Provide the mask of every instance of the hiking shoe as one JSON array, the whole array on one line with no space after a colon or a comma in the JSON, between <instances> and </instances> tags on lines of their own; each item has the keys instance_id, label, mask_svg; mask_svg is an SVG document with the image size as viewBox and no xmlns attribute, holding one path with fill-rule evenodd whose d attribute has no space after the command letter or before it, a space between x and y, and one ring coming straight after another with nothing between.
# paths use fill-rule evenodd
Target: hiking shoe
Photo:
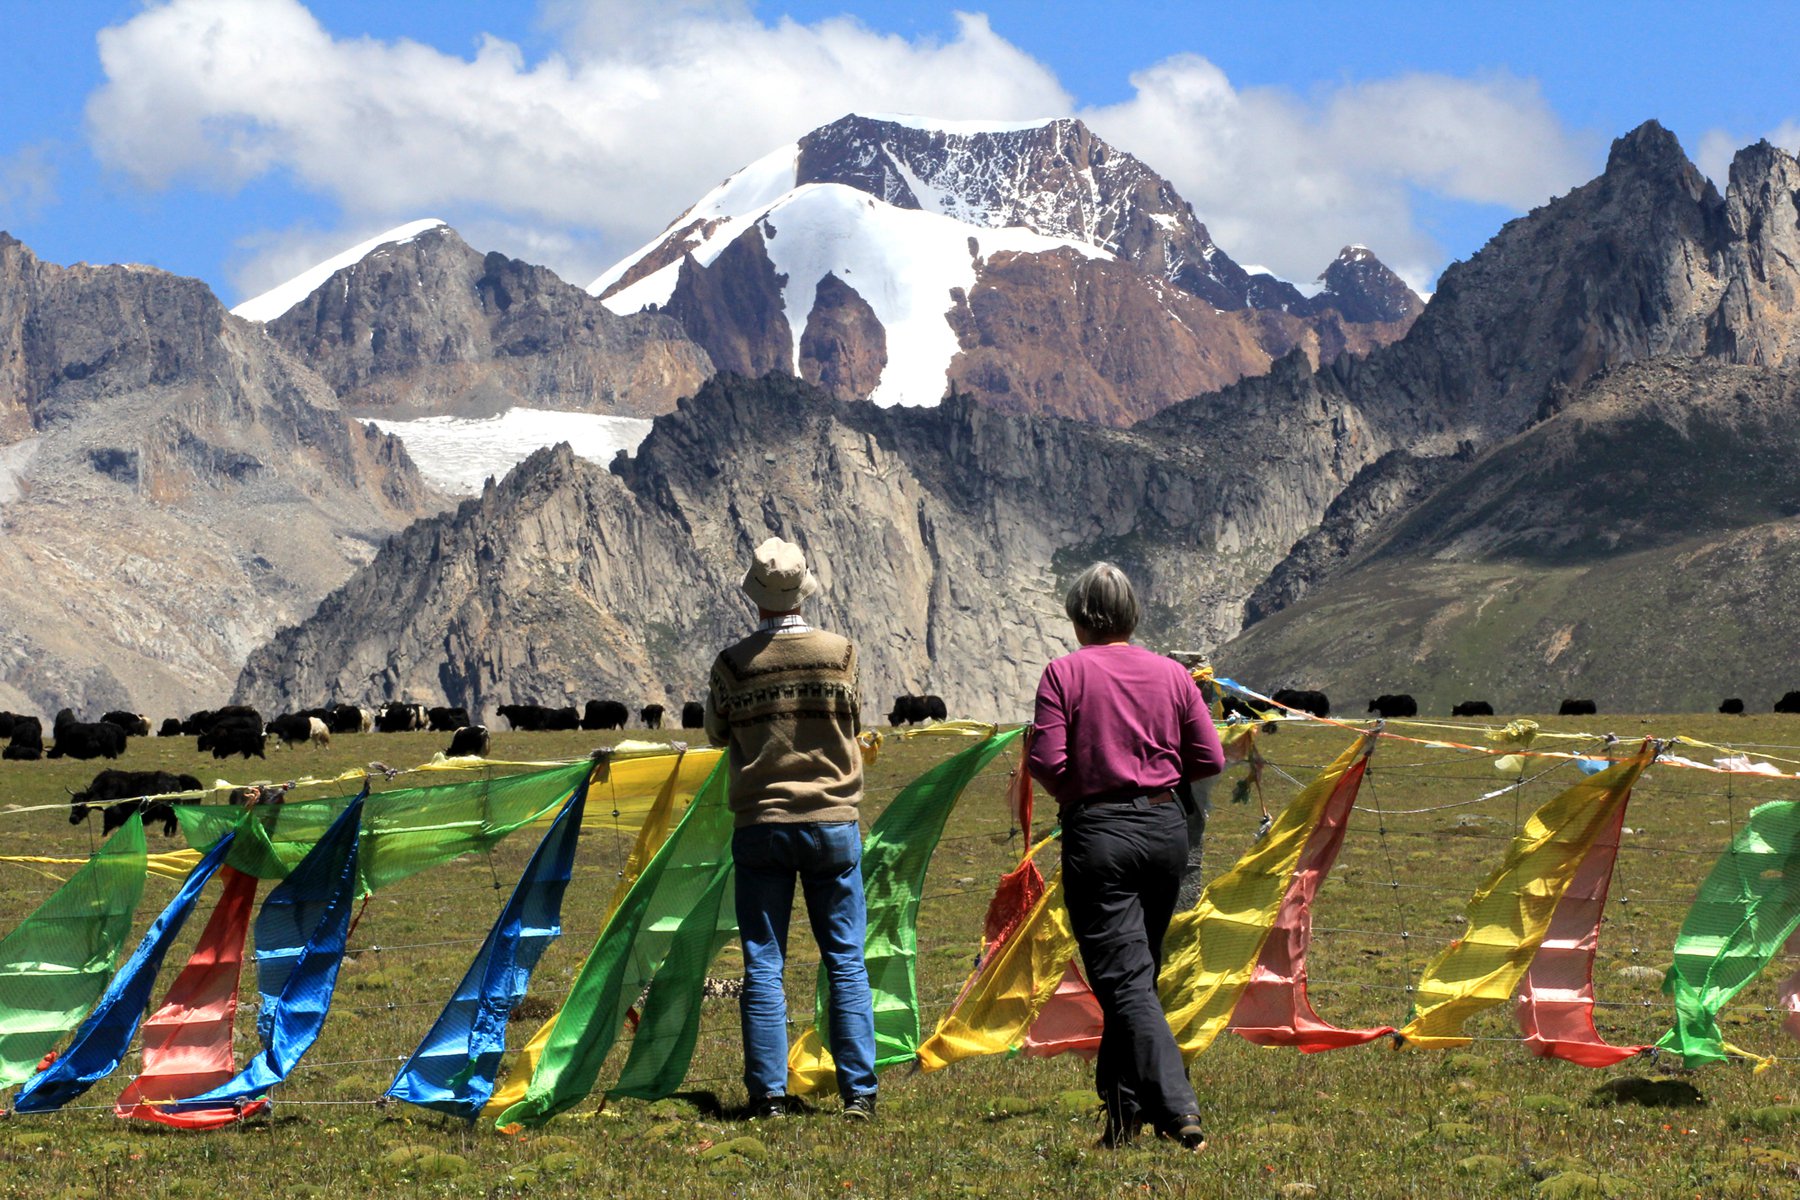
<instances>
[{"instance_id":1,"label":"hiking shoe","mask_svg":"<svg viewBox=\"0 0 1800 1200\"><path fill-rule=\"evenodd\" d=\"M876 1100L876 1093L864 1093L852 1097L845 1101L842 1114L843 1119L851 1122L862 1123L871 1122L875 1118Z\"/></svg>"},{"instance_id":2,"label":"hiking shoe","mask_svg":"<svg viewBox=\"0 0 1800 1200\"><path fill-rule=\"evenodd\" d=\"M748 1107L748 1119L755 1120L784 1117L793 1111L791 1098L785 1095L767 1095L753 1100Z\"/></svg>"},{"instance_id":3,"label":"hiking shoe","mask_svg":"<svg viewBox=\"0 0 1800 1200\"><path fill-rule=\"evenodd\" d=\"M1178 1143L1185 1150L1195 1152L1203 1150L1207 1144L1198 1114L1185 1114L1157 1126L1157 1137Z\"/></svg>"}]
</instances>

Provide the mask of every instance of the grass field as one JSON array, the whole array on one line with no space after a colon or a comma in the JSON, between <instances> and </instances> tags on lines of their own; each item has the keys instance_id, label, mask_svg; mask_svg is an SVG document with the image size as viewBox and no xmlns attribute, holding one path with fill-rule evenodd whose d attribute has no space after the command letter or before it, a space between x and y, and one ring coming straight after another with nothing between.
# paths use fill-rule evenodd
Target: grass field
<instances>
[{"instance_id":1,"label":"grass field","mask_svg":"<svg viewBox=\"0 0 1800 1200\"><path fill-rule=\"evenodd\" d=\"M541 1132L515 1139L374 1101L439 1011L537 840L523 830L487 856L466 858L376 894L355 934L326 1032L278 1096L274 1117L215 1134L191 1134L120 1123L109 1111L134 1062L89 1093L78 1111L0 1121L0 1195L33 1197L380 1196L1283 1196L1400 1197L1516 1196L1770 1197L1800 1193L1800 1078L1787 1060L1760 1075L1734 1064L1683 1075L1703 1101L1682 1109L1603 1104L1595 1090L1612 1078L1678 1073L1678 1063L1640 1059L1600 1072L1530 1057L1506 1008L1472 1021L1475 1046L1458 1052L1393 1051L1387 1042L1310 1057L1223 1037L1192 1068L1212 1144L1192 1157L1151 1141L1119 1152L1099 1151L1088 1064L1074 1057L969 1061L930 1075L897 1070L883 1077L880 1118L871 1128L844 1125L827 1099L814 1115L751 1124L724 1116L743 1101L734 1001L710 1000L686 1093L660 1102L589 1103ZM1310 990L1322 1018L1344 1026L1405 1023L1409 988L1428 959L1457 933L1467 896L1500 859L1519 820L1576 778L1567 766L1495 800L1476 799L1504 782L1487 757L1388 742L1379 747L1340 861L1316 903ZM1757 802L1800 799L1800 783L1733 778L1663 767L1648 772L1633 798L1596 970L1600 1030L1615 1042L1653 1042L1670 1023L1659 982L1688 902L1736 825ZM1021 853L1002 802L1008 766L1001 759L965 795L933 863L920 920L920 1001L928 1031L968 972L993 882ZM428 760L446 735L354 735L252 764L198 759L191 739L134 740L120 767L161 767L240 781ZM629 842L600 829L586 835L565 909L566 936L546 954L513 1039L523 1040L557 1002L591 943ZM59 800L101 764L0 764L0 854L87 854L99 834L56 811L8 812ZM1626 739L1680 733L1800 760L1800 720L1777 717L1540 718L1546 729L1610 729ZM1350 741L1343 730L1287 727L1265 741L1271 808ZM1724 1013L1727 1037L1754 1052L1800 1055L1771 1010L1777 981L1800 964L1780 959ZM966 743L925 738L890 744L869 777L869 819L905 781ZM1236 767L1216 790L1207 874L1225 869L1252 843L1258 810L1229 803ZM0 863L0 931L10 929L56 886L40 870ZM574 757L612 734L496 734L496 758ZM810 1019L814 954L797 920L790 985L794 1014ZM172 881L148 882L140 925L174 892ZM240 1015L240 1057L256 1045L249 1003ZM730 951L713 974L738 970Z\"/></svg>"}]
</instances>

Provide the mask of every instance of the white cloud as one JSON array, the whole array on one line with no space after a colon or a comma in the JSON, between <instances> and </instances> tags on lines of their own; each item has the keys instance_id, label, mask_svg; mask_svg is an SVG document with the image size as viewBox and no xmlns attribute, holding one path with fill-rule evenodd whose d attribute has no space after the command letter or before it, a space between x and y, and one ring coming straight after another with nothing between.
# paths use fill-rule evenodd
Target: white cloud
<instances>
[{"instance_id":1,"label":"white cloud","mask_svg":"<svg viewBox=\"0 0 1800 1200\"><path fill-rule=\"evenodd\" d=\"M773 147L859 107L928 112L954 117L1023 116L1068 110L1071 101L1045 67L994 34L983 17L962 16L954 39L917 41L876 33L852 19L764 24L736 5L556 4L545 17L562 38L561 51L530 64L511 43L490 38L467 60L416 43L333 38L297 0L174 0L99 34L106 82L88 102L89 134L102 161L153 187L191 178L230 188L276 170L337 201L353 226L440 211L456 225L472 210L512 224L581 232L615 255L645 241L720 178ZM590 270L606 256L589 249L579 266Z\"/></svg>"},{"instance_id":2,"label":"white cloud","mask_svg":"<svg viewBox=\"0 0 1800 1200\"><path fill-rule=\"evenodd\" d=\"M337 202L344 222L328 244L311 228L258 235L234 270L246 292L278 278L304 254L340 249L365 234L423 214L443 215L476 245L546 262L576 283L651 236L722 177L807 130L853 110L916 112L944 118L1019 119L1070 112L1074 101L1041 63L993 32L984 16L960 14L955 36L938 41L878 33L852 18L762 21L740 0L544 0L540 21L557 51L530 63L516 45L490 37L467 59L412 42L333 37L298 0L168 0L99 35L106 82L88 101L90 137L101 160L147 186L199 183L229 189L274 172ZM1131 101L1081 113L1104 136L1166 174L1193 203L1227 252L1304 281L1350 242L1366 243L1418 286L1431 279L1446 257L1412 212L1412 190L1522 209L1590 176L1599 154L1563 129L1533 84L1507 75L1470 80L1422 74L1339 86L1304 96L1276 88L1237 88L1207 59L1182 54L1137 73Z\"/></svg>"},{"instance_id":3,"label":"white cloud","mask_svg":"<svg viewBox=\"0 0 1800 1200\"><path fill-rule=\"evenodd\" d=\"M0 228L16 227L35 219L39 213L55 199L57 172L48 144L26 145L10 155L0 156Z\"/></svg>"},{"instance_id":4,"label":"white cloud","mask_svg":"<svg viewBox=\"0 0 1800 1200\"><path fill-rule=\"evenodd\" d=\"M1695 163L1722 192L1727 188L1731 163L1738 149L1756 142L1757 137L1740 137L1720 128L1713 128L1702 134ZM1790 118L1760 137L1791 154L1800 155L1800 120Z\"/></svg>"},{"instance_id":5,"label":"white cloud","mask_svg":"<svg viewBox=\"0 0 1800 1200\"><path fill-rule=\"evenodd\" d=\"M1454 200L1524 210L1592 177L1601 147L1568 132L1531 82L1503 75L1474 79L1419 74L1338 86L1304 98L1282 88L1236 88L1214 63L1192 54L1174 56L1131 77L1136 93L1128 102L1082 113L1098 134L1138 155L1172 179L1233 258L1263 262L1287 278L1310 279L1348 243L1366 244L1418 289L1443 265L1445 249L1420 227L1411 200L1415 188Z\"/></svg>"}]
</instances>

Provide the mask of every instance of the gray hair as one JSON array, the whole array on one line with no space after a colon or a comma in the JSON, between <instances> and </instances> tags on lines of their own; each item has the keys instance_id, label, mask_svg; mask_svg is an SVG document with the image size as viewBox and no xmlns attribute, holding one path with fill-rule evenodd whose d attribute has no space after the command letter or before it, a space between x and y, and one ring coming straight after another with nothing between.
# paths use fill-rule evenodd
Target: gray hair
<instances>
[{"instance_id":1,"label":"gray hair","mask_svg":"<svg viewBox=\"0 0 1800 1200\"><path fill-rule=\"evenodd\" d=\"M1074 579L1065 597L1065 612L1074 624L1100 637L1129 637L1140 620L1141 608L1130 581L1119 567L1101 560L1088 567Z\"/></svg>"}]
</instances>

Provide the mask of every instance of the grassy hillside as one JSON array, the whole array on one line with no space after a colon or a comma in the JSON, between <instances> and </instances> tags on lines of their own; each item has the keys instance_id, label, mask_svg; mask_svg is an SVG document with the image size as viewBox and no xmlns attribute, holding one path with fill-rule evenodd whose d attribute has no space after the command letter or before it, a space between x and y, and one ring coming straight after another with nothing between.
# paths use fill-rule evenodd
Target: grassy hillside
<instances>
[{"instance_id":1,"label":"grassy hillside","mask_svg":"<svg viewBox=\"0 0 1800 1200\"><path fill-rule=\"evenodd\" d=\"M124 1125L107 1109L134 1063L90 1092L79 1110L0 1123L0 1196L178 1198L257 1194L296 1196L1002 1196L1459 1197L1580 1195L1754 1197L1786 1194L1800 1171L1793 1066L1758 1075L1732 1065L1688 1075L1704 1105L1670 1110L1606 1104L1598 1088L1611 1080L1667 1072L1669 1062L1634 1061L1599 1073L1530 1058L1504 1008L1476 1019L1469 1051L1395 1053L1384 1043L1311 1057L1223 1038L1192 1067L1213 1144L1198 1158L1150 1142L1115 1154L1097 1150L1089 1066L1075 1057L974 1060L925 1076L898 1069L884 1076L878 1124L849 1129L826 1100L815 1115L753 1125L730 1115L743 1098L735 1004L709 1000L687 1092L662 1102L587 1103L541 1132L516 1140L374 1101L439 1010L532 847L522 832L484 858L463 859L376 894L358 928L325 1035L279 1095L274 1117L200 1137ZM1566 767L1511 794L1480 801L1500 781L1489 760L1388 741L1379 749L1340 861L1316 903L1311 992L1322 1017L1344 1025L1404 1022L1410 985L1431 955L1457 934L1468 893L1503 855L1516 822L1573 778ZM1596 969L1600 1029L1615 1041L1654 1041L1669 1021L1657 984L1693 892L1751 803L1800 796L1800 784L1738 780L1656 767L1637 788ZM993 882L1020 854L1004 810L1004 760L979 779L949 821L920 912L920 991L927 1028L943 1012L968 970ZM0 854L86 854L93 840L59 811L13 812L58 799L92 772L76 764L0 764ZM624 842L598 830L584 839L565 914L568 932L547 954L512 1039L523 1039L568 986L614 880ZM123 766L164 765L234 778L426 759L442 736L369 735L277 763L282 772L195 759L190 742L134 742ZM1785 756L1800 759L1800 724L1782 718L1618 717L1603 722L1614 729L1788 746ZM1349 740L1344 730L1285 728L1267 741L1269 802L1278 805ZM1776 980L1800 963L1779 960L1725 1015L1727 1036L1753 1051L1786 1053L1772 1005ZM892 745L870 775L870 817L901 784L963 744L930 739ZM47 894L65 868L0 863L0 929L8 929ZM1227 803L1219 788L1207 872L1224 871L1253 841L1257 810ZM537 758L585 753L595 735L497 735L496 755ZM795 1015L810 1013L814 950L796 921L789 988ZM172 882L151 880L139 924L174 891ZM240 1054L255 1042L245 1006ZM738 970L730 951L713 973Z\"/></svg>"}]
</instances>

